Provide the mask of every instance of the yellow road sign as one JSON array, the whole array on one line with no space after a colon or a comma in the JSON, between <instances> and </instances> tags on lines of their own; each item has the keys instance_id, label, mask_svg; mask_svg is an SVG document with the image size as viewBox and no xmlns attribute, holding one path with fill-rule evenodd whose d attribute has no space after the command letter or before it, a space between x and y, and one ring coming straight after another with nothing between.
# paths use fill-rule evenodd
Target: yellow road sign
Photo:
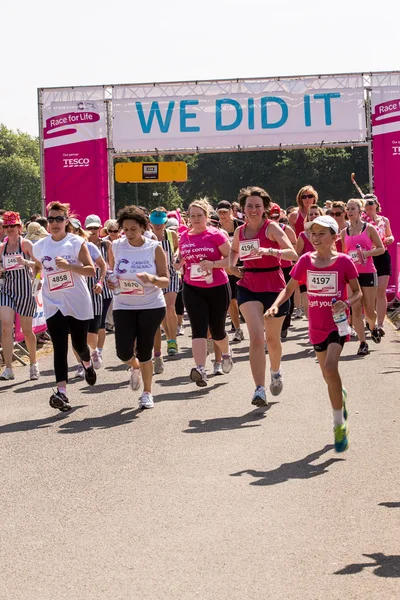
<instances>
[{"instance_id":1,"label":"yellow road sign","mask_svg":"<svg viewBox=\"0 0 400 600\"><path fill-rule=\"evenodd\" d=\"M187 180L187 164L181 160L174 162L117 162L115 165L115 180L120 183L141 183L164 182L183 182Z\"/></svg>"}]
</instances>

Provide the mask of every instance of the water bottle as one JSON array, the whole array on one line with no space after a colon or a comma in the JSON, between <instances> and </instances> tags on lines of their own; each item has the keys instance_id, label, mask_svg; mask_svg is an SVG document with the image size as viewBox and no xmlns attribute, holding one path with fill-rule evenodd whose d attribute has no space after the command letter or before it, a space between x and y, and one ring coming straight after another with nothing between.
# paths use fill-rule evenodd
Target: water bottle
<instances>
[{"instance_id":1,"label":"water bottle","mask_svg":"<svg viewBox=\"0 0 400 600\"><path fill-rule=\"evenodd\" d=\"M361 265L365 265L366 264L366 260L363 254L362 249L360 244L357 244L356 246L358 258Z\"/></svg>"},{"instance_id":2,"label":"water bottle","mask_svg":"<svg viewBox=\"0 0 400 600\"><path fill-rule=\"evenodd\" d=\"M351 328L348 321L346 311L344 310L339 312L333 312L333 320L337 326L338 330L340 336L346 336L351 334ZM337 298L333 298L332 305L333 305L337 302Z\"/></svg>"},{"instance_id":3,"label":"water bottle","mask_svg":"<svg viewBox=\"0 0 400 600\"><path fill-rule=\"evenodd\" d=\"M41 277L40 273L37 273L32 285L32 296L36 298L38 296L39 292L39 288L41 281Z\"/></svg>"},{"instance_id":4,"label":"water bottle","mask_svg":"<svg viewBox=\"0 0 400 600\"><path fill-rule=\"evenodd\" d=\"M107 273L106 277L109 282L116 286L112 291L115 296L120 294L121 293L121 289L119 284L119 280L118 278L112 270L108 270Z\"/></svg>"}]
</instances>

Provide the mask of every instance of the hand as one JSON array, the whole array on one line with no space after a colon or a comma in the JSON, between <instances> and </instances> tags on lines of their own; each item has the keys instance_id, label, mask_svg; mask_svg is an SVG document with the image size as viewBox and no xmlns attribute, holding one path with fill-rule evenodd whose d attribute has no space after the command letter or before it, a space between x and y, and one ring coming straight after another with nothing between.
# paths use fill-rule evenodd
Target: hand
<instances>
[{"instance_id":1,"label":"hand","mask_svg":"<svg viewBox=\"0 0 400 600\"><path fill-rule=\"evenodd\" d=\"M93 287L94 294L101 295L103 290L103 286L101 282L97 282Z\"/></svg>"},{"instance_id":2,"label":"hand","mask_svg":"<svg viewBox=\"0 0 400 600\"><path fill-rule=\"evenodd\" d=\"M244 276L243 268L241 267L233 266L229 268L230 273L236 277L240 279L242 279Z\"/></svg>"},{"instance_id":3,"label":"hand","mask_svg":"<svg viewBox=\"0 0 400 600\"><path fill-rule=\"evenodd\" d=\"M107 287L112 291L118 287L118 284L112 282L107 279L106 282Z\"/></svg>"},{"instance_id":4,"label":"hand","mask_svg":"<svg viewBox=\"0 0 400 600\"><path fill-rule=\"evenodd\" d=\"M69 268L70 265L69 265L68 261L61 257L56 257L55 260L56 267L59 269L65 268Z\"/></svg>"},{"instance_id":5,"label":"hand","mask_svg":"<svg viewBox=\"0 0 400 600\"><path fill-rule=\"evenodd\" d=\"M384 239L384 244L387 246L393 243L394 242L394 238L393 236L389 236L385 238Z\"/></svg>"},{"instance_id":6,"label":"hand","mask_svg":"<svg viewBox=\"0 0 400 600\"><path fill-rule=\"evenodd\" d=\"M264 317L268 318L272 318L276 316L279 310L279 308L278 306L273 304L264 314Z\"/></svg>"},{"instance_id":7,"label":"hand","mask_svg":"<svg viewBox=\"0 0 400 600\"><path fill-rule=\"evenodd\" d=\"M25 260L24 257L20 256L18 256L16 260L17 264L19 265L26 266L27 264L26 258Z\"/></svg>"},{"instance_id":8,"label":"hand","mask_svg":"<svg viewBox=\"0 0 400 600\"><path fill-rule=\"evenodd\" d=\"M347 303L343 301L339 300L332 305L332 312L334 313L346 311L349 307Z\"/></svg>"},{"instance_id":9,"label":"hand","mask_svg":"<svg viewBox=\"0 0 400 600\"><path fill-rule=\"evenodd\" d=\"M143 273L137 273L136 275L139 280L144 284L154 284L155 275L151 275L145 272Z\"/></svg>"},{"instance_id":10,"label":"hand","mask_svg":"<svg viewBox=\"0 0 400 600\"><path fill-rule=\"evenodd\" d=\"M172 264L173 264L173 268L177 271L180 271L182 266L183 265L185 261L179 255L175 257L174 258Z\"/></svg>"},{"instance_id":11,"label":"hand","mask_svg":"<svg viewBox=\"0 0 400 600\"><path fill-rule=\"evenodd\" d=\"M204 271L211 272L212 269L214 264L213 261L206 260L202 260L199 264L202 270Z\"/></svg>"}]
</instances>

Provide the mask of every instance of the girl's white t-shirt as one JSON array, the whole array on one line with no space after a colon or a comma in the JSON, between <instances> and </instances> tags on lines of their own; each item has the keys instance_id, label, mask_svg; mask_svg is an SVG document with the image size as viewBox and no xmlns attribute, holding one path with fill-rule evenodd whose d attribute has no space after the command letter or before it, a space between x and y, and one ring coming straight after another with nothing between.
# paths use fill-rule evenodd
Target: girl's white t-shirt
<instances>
[{"instance_id":1,"label":"girl's white t-shirt","mask_svg":"<svg viewBox=\"0 0 400 600\"><path fill-rule=\"evenodd\" d=\"M65 316L72 316L79 320L89 320L93 318L93 310L92 303L85 277L73 272L67 268L57 269L55 262L55 257L63 257L69 264L82 265L79 259L79 255L84 239L72 234L68 234L60 241L54 241L51 235L37 242L33 248L34 257L41 262L43 267L43 290L42 288L44 314L47 320L59 310Z\"/></svg>"}]
</instances>

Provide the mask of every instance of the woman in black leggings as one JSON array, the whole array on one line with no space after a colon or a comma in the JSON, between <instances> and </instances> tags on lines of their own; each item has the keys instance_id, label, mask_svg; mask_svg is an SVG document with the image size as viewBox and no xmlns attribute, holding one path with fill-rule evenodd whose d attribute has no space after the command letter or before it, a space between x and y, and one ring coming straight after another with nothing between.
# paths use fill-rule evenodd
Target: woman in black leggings
<instances>
[{"instance_id":1,"label":"woman in black leggings","mask_svg":"<svg viewBox=\"0 0 400 600\"><path fill-rule=\"evenodd\" d=\"M198 200L191 203L188 212L191 224L191 228L181 236L179 243L179 254L176 268L180 269L183 263L185 267L183 290L183 298L185 306L192 327L192 350L196 366L191 370L190 377L199 387L207 386L207 377L205 369L207 350L207 330L209 327L213 340L222 352L222 369L224 373L229 373L233 366L232 353L229 347L229 339L225 329L225 321L231 298L228 277L224 269L228 266L228 259L230 244L225 234L218 229L207 225L207 221L210 207L206 200Z\"/></svg>"}]
</instances>

